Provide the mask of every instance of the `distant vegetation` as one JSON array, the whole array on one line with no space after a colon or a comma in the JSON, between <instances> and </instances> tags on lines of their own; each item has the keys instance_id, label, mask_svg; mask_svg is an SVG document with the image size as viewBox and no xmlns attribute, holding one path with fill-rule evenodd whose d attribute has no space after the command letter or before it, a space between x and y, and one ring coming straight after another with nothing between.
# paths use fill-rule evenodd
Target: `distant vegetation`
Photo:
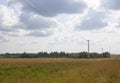
<instances>
[{"instance_id":1,"label":"distant vegetation","mask_svg":"<svg viewBox=\"0 0 120 83\"><path fill-rule=\"evenodd\" d=\"M109 52L105 52L101 54L97 53L90 53L88 54L87 52L73 53L58 52L53 52L49 53L45 52L33 53L29 53L23 52L25 53L10 53L0 54L0 58L110 58L110 53Z\"/></svg>"}]
</instances>

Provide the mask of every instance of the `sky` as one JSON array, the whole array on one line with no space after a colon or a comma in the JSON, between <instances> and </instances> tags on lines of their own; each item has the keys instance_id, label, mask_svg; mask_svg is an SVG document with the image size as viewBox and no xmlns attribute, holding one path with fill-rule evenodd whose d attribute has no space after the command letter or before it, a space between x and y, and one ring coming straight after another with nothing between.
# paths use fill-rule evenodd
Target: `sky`
<instances>
[{"instance_id":1,"label":"sky","mask_svg":"<svg viewBox=\"0 0 120 83\"><path fill-rule=\"evenodd\" d=\"M61 52L59 51L72 52L78 52L87 51L87 40L90 40L90 52L97 52L101 53L103 48L103 52L108 51L115 54L120 54L120 4L119 6L120 0L0 0L0 53L7 53L5 52L14 53L21 53L25 52L34 53L45 51L49 52L56 51Z\"/></svg>"}]
</instances>

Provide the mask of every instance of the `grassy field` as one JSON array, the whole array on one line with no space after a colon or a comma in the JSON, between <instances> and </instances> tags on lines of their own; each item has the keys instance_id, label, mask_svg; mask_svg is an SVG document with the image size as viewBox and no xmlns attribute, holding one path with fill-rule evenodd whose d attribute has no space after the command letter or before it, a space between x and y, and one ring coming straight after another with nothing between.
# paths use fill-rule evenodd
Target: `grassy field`
<instances>
[{"instance_id":1,"label":"grassy field","mask_svg":"<svg viewBox=\"0 0 120 83\"><path fill-rule=\"evenodd\" d=\"M63 58L65 59L0 59L0 83L120 83L120 57L119 59L115 58L107 59L67 59Z\"/></svg>"}]
</instances>

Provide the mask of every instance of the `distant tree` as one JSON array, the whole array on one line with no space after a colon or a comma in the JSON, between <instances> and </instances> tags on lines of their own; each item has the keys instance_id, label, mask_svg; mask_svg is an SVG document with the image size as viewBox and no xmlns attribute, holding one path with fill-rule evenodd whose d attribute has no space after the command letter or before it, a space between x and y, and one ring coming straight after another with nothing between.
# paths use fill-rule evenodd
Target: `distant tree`
<instances>
[{"instance_id":1,"label":"distant tree","mask_svg":"<svg viewBox=\"0 0 120 83\"><path fill-rule=\"evenodd\" d=\"M59 53L57 52L51 52L50 55L52 58L58 58L59 57Z\"/></svg>"},{"instance_id":2,"label":"distant tree","mask_svg":"<svg viewBox=\"0 0 120 83\"><path fill-rule=\"evenodd\" d=\"M65 57L65 52L60 52L59 55L60 58Z\"/></svg>"},{"instance_id":3,"label":"distant tree","mask_svg":"<svg viewBox=\"0 0 120 83\"><path fill-rule=\"evenodd\" d=\"M20 57L23 58L30 58L28 54L25 52L23 53L22 53Z\"/></svg>"},{"instance_id":4,"label":"distant tree","mask_svg":"<svg viewBox=\"0 0 120 83\"><path fill-rule=\"evenodd\" d=\"M49 53L45 52L33 53L29 53L23 52L25 53L15 53L9 54L11 53L0 54L0 57L3 58L88 58L88 54L87 52L74 53L70 53L60 52L61 53L57 52L53 52ZM109 52L105 52L101 54L97 53L90 53L89 56L90 54L90 58L110 58L110 53Z\"/></svg>"},{"instance_id":5,"label":"distant tree","mask_svg":"<svg viewBox=\"0 0 120 83\"><path fill-rule=\"evenodd\" d=\"M87 58L88 57L88 53L86 52L80 52L79 54L79 58Z\"/></svg>"},{"instance_id":6,"label":"distant tree","mask_svg":"<svg viewBox=\"0 0 120 83\"><path fill-rule=\"evenodd\" d=\"M99 56L99 54L97 53L90 53L90 58L98 58Z\"/></svg>"},{"instance_id":7,"label":"distant tree","mask_svg":"<svg viewBox=\"0 0 120 83\"><path fill-rule=\"evenodd\" d=\"M84 58L84 57L83 53L79 53L79 58Z\"/></svg>"},{"instance_id":8,"label":"distant tree","mask_svg":"<svg viewBox=\"0 0 120 83\"><path fill-rule=\"evenodd\" d=\"M110 58L110 53L108 52L104 52L103 54L103 58Z\"/></svg>"}]
</instances>

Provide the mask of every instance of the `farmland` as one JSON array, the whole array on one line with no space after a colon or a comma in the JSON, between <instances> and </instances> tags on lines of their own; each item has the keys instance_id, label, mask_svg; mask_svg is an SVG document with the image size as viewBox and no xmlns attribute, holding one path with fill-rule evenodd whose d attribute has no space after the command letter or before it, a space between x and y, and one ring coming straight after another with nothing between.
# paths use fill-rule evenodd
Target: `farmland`
<instances>
[{"instance_id":1,"label":"farmland","mask_svg":"<svg viewBox=\"0 0 120 83\"><path fill-rule=\"evenodd\" d=\"M9 59L1 58L0 61L0 83L120 83L120 59L118 58L114 58L96 59L75 59L69 58L71 59L65 58L47 58L41 59L22 59L16 58L18 59L13 58Z\"/></svg>"}]
</instances>

